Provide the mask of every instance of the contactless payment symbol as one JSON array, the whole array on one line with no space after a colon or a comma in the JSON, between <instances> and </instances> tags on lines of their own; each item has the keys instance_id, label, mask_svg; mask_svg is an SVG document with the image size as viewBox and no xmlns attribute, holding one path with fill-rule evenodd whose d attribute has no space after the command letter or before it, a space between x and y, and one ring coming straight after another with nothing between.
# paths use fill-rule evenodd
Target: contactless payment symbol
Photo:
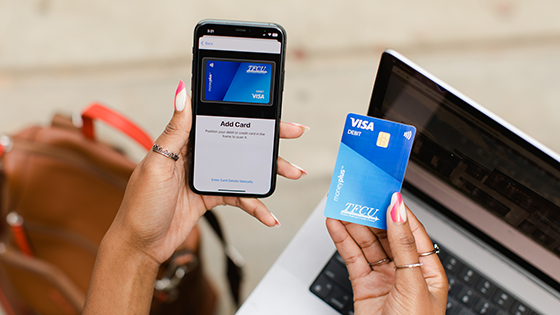
<instances>
[{"instance_id":1,"label":"contactless payment symbol","mask_svg":"<svg viewBox=\"0 0 560 315\"><path fill-rule=\"evenodd\" d=\"M404 132L403 136L408 140L410 140L412 137L412 133L411 131L408 131Z\"/></svg>"},{"instance_id":2,"label":"contactless payment symbol","mask_svg":"<svg viewBox=\"0 0 560 315\"><path fill-rule=\"evenodd\" d=\"M356 114L348 114L332 178L325 210L325 215L331 218L382 229L386 229L386 212L394 192L400 191L411 151L416 130L413 126Z\"/></svg>"},{"instance_id":3,"label":"contactless payment symbol","mask_svg":"<svg viewBox=\"0 0 560 315\"><path fill-rule=\"evenodd\" d=\"M387 148L389 144L390 136L392 136L388 133L384 132L379 132L379 134L377 140L377 146L384 148Z\"/></svg>"}]
</instances>

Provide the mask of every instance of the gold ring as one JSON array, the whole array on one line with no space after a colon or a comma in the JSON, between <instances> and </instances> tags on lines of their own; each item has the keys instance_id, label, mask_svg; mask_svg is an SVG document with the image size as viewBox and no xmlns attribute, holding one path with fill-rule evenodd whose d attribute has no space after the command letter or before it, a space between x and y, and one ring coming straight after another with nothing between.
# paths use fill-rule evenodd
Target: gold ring
<instances>
[{"instance_id":1,"label":"gold ring","mask_svg":"<svg viewBox=\"0 0 560 315\"><path fill-rule=\"evenodd\" d=\"M179 159L179 155L170 151L169 150L164 148L159 145L154 143L152 150L175 161L176 161Z\"/></svg>"},{"instance_id":2,"label":"gold ring","mask_svg":"<svg viewBox=\"0 0 560 315\"><path fill-rule=\"evenodd\" d=\"M424 257L429 256L434 254L438 254L440 251L440 249L438 245L436 244L434 244L434 250L427 252L419 254L419 257Z\"/></svg>"},{"instance_id":3,"label":"gold ring","mask_svg":"<svg viewBox=\"0 0 560 315\"><path fill-rule=\"evenodd\" d=\"M407 264L399 266L395 266L395 269L413 268L417 267L421 267L423 264L419 262L420 263L408 264Z\"/></svg>"},{"instance_id":4,"label":"gold ring","mask_svg":"<svg viewBox=\"0 0 560 315\"><path fill-rule=\"evenodd\" d=\"M372 263L369 263L370 268L371 267L381 264L385 262L389 263L391 260L387 257L385 258Z\"/></svg>"}]
</instances>

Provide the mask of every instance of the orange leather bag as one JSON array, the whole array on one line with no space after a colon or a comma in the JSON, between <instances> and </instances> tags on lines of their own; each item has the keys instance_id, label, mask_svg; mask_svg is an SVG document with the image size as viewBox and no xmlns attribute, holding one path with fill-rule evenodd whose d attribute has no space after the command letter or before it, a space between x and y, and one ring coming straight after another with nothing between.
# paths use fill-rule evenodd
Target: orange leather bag
<instances>
[{"instance_id":1,"label":"orange leather bag","mask_svg":"<svg viewBox=\"0 0 560 315\"><path fill-rule=\"evenodd\" d=\"M136 165L114 148L95 140L93 120L101 120L126 133L148 150L153 144L152 139L138 127L122 116L97 103L83 111L83 127L77 129L69 118L57 115L53 119L50 127L32 126L11 137L3 137L0 141L0 202L1 212L0 275L5 294L0 289L0 299L9 314L15 314L22 309L16 300L16 295L29 310L40 314L80 314L82 309L95 260L97 249L119 208L127 182ZM151 314L213 314L217 295L203 273L199 255L200 233L196 227L181 248L160 271L162 279L157 282Z\"/></svg>"}]
</instances>

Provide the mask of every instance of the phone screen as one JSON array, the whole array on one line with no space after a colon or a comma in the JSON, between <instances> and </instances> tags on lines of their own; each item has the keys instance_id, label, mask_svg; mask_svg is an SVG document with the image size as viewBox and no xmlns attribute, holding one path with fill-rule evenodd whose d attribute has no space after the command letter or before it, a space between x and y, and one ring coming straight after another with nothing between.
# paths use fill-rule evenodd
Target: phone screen
<instances>
[{"instance_id":1,"label":"phone screen","mask_svg":"<svg viewBox=\"0 0 560 315\"><path fill-rule=\"evenodd\" d=\"M193 65L193 124L194 134L191 138L191 157L190 182L192 190L201 194L267 196L273 192L275 184L276 162L278 151L278 138L284 63L284 31L278 26L267 24L234 24L210 22L199 24L195 32L195 39Z\"/></svg>"}]
</instances>

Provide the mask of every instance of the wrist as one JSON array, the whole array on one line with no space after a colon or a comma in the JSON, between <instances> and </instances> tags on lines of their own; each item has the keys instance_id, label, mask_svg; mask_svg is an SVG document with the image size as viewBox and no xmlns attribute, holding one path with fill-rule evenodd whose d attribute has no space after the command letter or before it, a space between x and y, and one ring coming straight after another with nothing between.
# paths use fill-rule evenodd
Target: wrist
<instances>
[{"instance_id":1,"label":"wrist","mask_svg":"<svg viewBox=\"0 0 560 315\"><path fill-rule=\"evenodd\" d=\"M140 244L138 244L125 235L127 233L120 233L112 228L110 228L101 242L98 253L98 261L101 256L105 260L112 260L117 266L124 265L125 268L132 268L131 271L134 270L151 274L156 274L160 264L155 258L142 249Z\"/></svg>"},{"instance_id":2,"label":"wrist","mask_svg":"<svg viewBox=\"0 0 560 315\"><path fill-rule=\"evenodd\" d=\"M109 230L100 245L84 309L84 314L114 313L127 314L147 313L150 309L155 281L160 264L118 235Z\"/></svg>"}]
</instances>

